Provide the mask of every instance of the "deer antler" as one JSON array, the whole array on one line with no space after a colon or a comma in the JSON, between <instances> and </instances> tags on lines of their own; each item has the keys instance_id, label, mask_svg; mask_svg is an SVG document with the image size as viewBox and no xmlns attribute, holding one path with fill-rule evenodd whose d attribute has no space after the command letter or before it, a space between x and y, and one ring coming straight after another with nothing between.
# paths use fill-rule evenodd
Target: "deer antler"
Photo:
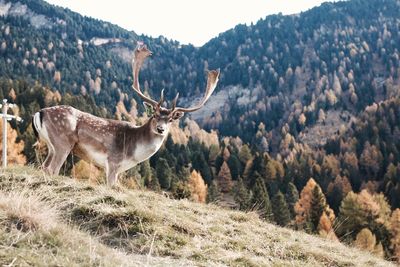
<instances>
[{"instance_id":1,"label":"deer antler","mask_svg":"<svg viewBox=\"0 0 400 267\"><path fill-rule=\"evenodd\" d=\"M139 43L134 52L134 57L132 61L133 79L133 83L132 87L135 92L142 98L142 100L152 105L152 106L156 106L160 103L143 94L141 90L140 91L139 77L139 73L142 66L146 58L152 54L153 53L149 50L148 50L147 46L140 43ZM163 96L162 94L161 101L159 102L163 101Z\"/></svg>"},{"instance_id":2,"label":"deer antler","mask_svg":"<svg viewBox=\"0 0 400 267\"><path fill-rule=\"evenodd\" d=\"M220 71L219 69L215 70L212 70L208 72L208 76L206 90L205 94L203 98L196 106L188 108L176 107L176 103L179 95L178 94L172 103L172 108L174 112L192 112L197 110L204 106L204 105L207 101L215 89L217 85L219 79Z\"/></svg>"}]
</instances>

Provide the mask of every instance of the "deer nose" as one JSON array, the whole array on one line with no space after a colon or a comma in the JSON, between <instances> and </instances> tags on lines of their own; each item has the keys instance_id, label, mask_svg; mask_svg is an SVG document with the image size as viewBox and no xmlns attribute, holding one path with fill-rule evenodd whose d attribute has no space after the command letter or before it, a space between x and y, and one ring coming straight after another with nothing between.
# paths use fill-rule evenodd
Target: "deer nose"
<instances>
[{"instance_id":1,"label":"deer nose","mask_svg":"<svg viewBox=\"0 0 400 267\"><path fill-rule=\"evenodd\" d=\"M164 130L164 128L160 126L157 126L157 131L159 134L163 134Z\"/></svg>"}]
</instances>

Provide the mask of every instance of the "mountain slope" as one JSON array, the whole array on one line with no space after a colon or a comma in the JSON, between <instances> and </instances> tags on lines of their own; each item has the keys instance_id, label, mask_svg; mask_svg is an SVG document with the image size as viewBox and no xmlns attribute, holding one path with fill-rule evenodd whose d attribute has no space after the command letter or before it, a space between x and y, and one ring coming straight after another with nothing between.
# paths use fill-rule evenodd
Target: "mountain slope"
<instances>
[{"instance_id":1,"label":"mountain slope","mask_svg":"<svg viewBox=\"0 0 400 267\"><path fill-rule=\"evenodd\" d=\"M264 124L267 131L274 130L271 138L280 139L274 131L279 131L287 123L290 127L290 133L296 137L306 127L316 124L320 110L327 112L334 110L347 111L354 115L375 101L380 101L399 94L399 61L400 41L399 28L400 4L397 0L349 1L327 3L300 14L290 16L276 15L269 16L250 26L240 25L221 34L199 48L170 41L163 37L155 38L140 36L109 23L81 16L68 10L52 6L42 1L1 1L0 36L1 47L0 72L1 77L40 82L62 92L93 95L98 105L114 113L117 102L123 102L129 111L132 97L138 100L131 90L131 71L129 63L132 50L138 40L144 41L155 54L143 70L142 81L154 97L158 97L160 90L166 88L167 97L172 98L178 91L182 97L180 103L184 105L201 96L205 83L204 69L221 68L222 73L216 96L217 101L212 101L195 116L205 127L218 129L222 135L237 135L247 142L252 142L260 124ZM277 153L276 140L271 140L269 150Z\"/></svg>"},{"instance_id":2,"label":"mountain slope","mask_svg":"<svg viewBox=\"0 0 400 267\"><path fill-rule=\"evenodd\" d=\"M212 205L203 205L190 202L171 200L152 192L109 189L103 186L95 186L64 177L47 177L42 172L26 167L19 167L3 172L0 177L0 222L2 226L0 233L0 261L2 265L12 263L20 266L49 264L92 265L100 265L109 266L117 264L128 266L140 265L147 262L152 265L217 265L250 266L269 265L314 266L318 265L335 266L390 266L390 263L373 257L368 254L335 242L328 241L299 232L275 226L262 221L253 213L247 213L225 210Z\"/></svg>"}]
</instances>

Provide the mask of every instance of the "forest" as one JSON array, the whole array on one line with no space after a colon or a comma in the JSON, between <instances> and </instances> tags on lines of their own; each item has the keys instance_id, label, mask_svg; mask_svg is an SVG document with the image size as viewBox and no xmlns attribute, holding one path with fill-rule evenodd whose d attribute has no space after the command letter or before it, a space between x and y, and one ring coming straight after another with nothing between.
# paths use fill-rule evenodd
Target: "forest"
<instances>
[{"instance_id":1,"label":"forest","mask_svg":"<svg viewBox=\"0 0 400 267\"><path fill-rule=\"evenodd\" d=\"M180 44L164 37L153 38L127 31L109 23L81 16L69 10L52 6L43 1L1 1L3 13L0 17L0 97L18 105L11 111L23 118L23 122L11 121L8 130L9 160L11 164L39 164L46 154L45 147L34 148L35 139L30 124L31 116L41 108L56 105L68 105L101 117L126 120L140 126L149 116L131 88L132 81L130 61L137 41L144 41L154 53L144 68L141 80L147 94L158 96L163 87L170 100L178 91L182 97L181 105L188 106L204 93L206 69L221 68L221 79L216 91L204 110L183 119L174 125L162 149L149 160L128 171L120 181L127 188L147 188L177 199L187 198L196 202L211 203L234 209L257 212L264 219L275 224L319 235L334 241L349 243L383 258L400 261L400 20L400 2L395 0L354 0L325 4L302 13L288 16L272 15L250 25L239 25L221 34L201 47ZM71 156L63 168L63 174L94 183L104 183L104 173L93 165Z\"/></svg>"}]
</instances>

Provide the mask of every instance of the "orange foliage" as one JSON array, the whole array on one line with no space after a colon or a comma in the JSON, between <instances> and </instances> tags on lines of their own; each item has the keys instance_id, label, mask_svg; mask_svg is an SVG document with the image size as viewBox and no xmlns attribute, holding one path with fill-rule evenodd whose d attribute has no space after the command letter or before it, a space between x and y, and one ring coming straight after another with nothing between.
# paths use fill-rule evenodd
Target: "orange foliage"
<instances>
[{"instance_id":1,"label":"orange foliage","mask_svg":"<svg viewBox=\"0 0 400 267\"><path fill-rule=\"evenodd\" d=\"M308 216L310 210L312 197L312 193L314 188L317 184L313 178L310 178L309 180L301 192L300 197L298 201L295 205L296 218L296 222L299 224L304 223L306 219Z\"/></svg>"},{"instance_id":2,"label":"orange foliage","mask_svg":"<svg viewBox=\"0 0 400 267\"><path fill-rule=\"evenodd\" d=\"M392 250L393 248L394 254L394 258L395 256L397 262L400 262L400 209L396 208L398 209L394 210L391 216L390 221L390 229L392 236L391 241L390 239L391 245Z\"/></svg>"},{"instance_id":3,"label":"orange foliage","mask_svg":"<svg viewBox=\"0 0 400 267\"><path fill-rule=\"evenodd\" d=\"M191 194L191 198L196 202L205 203L207 195L207 185L205 184L203 179L200 173L199 173L195 170L193 170L191 174L188 182L188 186L190 190Z\"/></svg>"},{"instance_id":4,"label":"orange foliage","mask_svg":"<svg viewBox=\"0 0 400 267\"><path fill-rule=\"evenodd\" d=\"M96 166L83 160L80 160L78 163L74 164L72 172L74 177L74 178L78 179L89 180L90 183L97 184L101 183L102 178L101 180L102 173Z\"/></svg>"},{"instance_id":5,"label":"orange foliage","mask_svg":"<svg viewBox=\"0 0 400 267\"><path fill-rule=\"evenodd\" d=\"M219 188L220 188L221 192L226 193L231 191L233 185L232 180L231 173L229 168L226 162L224 161L219 171L217 180Z\"/></svg>"},{"instance_id":6,"label":"orange foliage","mask_svg":"<svg viewBox=\"0 0 400 267\"><path fill-rule=\"evenodd\" d=\"M26 158L22 153L24 149L24 143L22 140L18 142L16 142L17 136L17 131L11 128L11 126L7 124L7 156L8 164L11 164L22 165L26 164ZM0 131L2 134L3 125L3 121L4 120L0 119ZM0 138L0 153L2 153L2 138Z\"/></svg>"}]
</instances>

